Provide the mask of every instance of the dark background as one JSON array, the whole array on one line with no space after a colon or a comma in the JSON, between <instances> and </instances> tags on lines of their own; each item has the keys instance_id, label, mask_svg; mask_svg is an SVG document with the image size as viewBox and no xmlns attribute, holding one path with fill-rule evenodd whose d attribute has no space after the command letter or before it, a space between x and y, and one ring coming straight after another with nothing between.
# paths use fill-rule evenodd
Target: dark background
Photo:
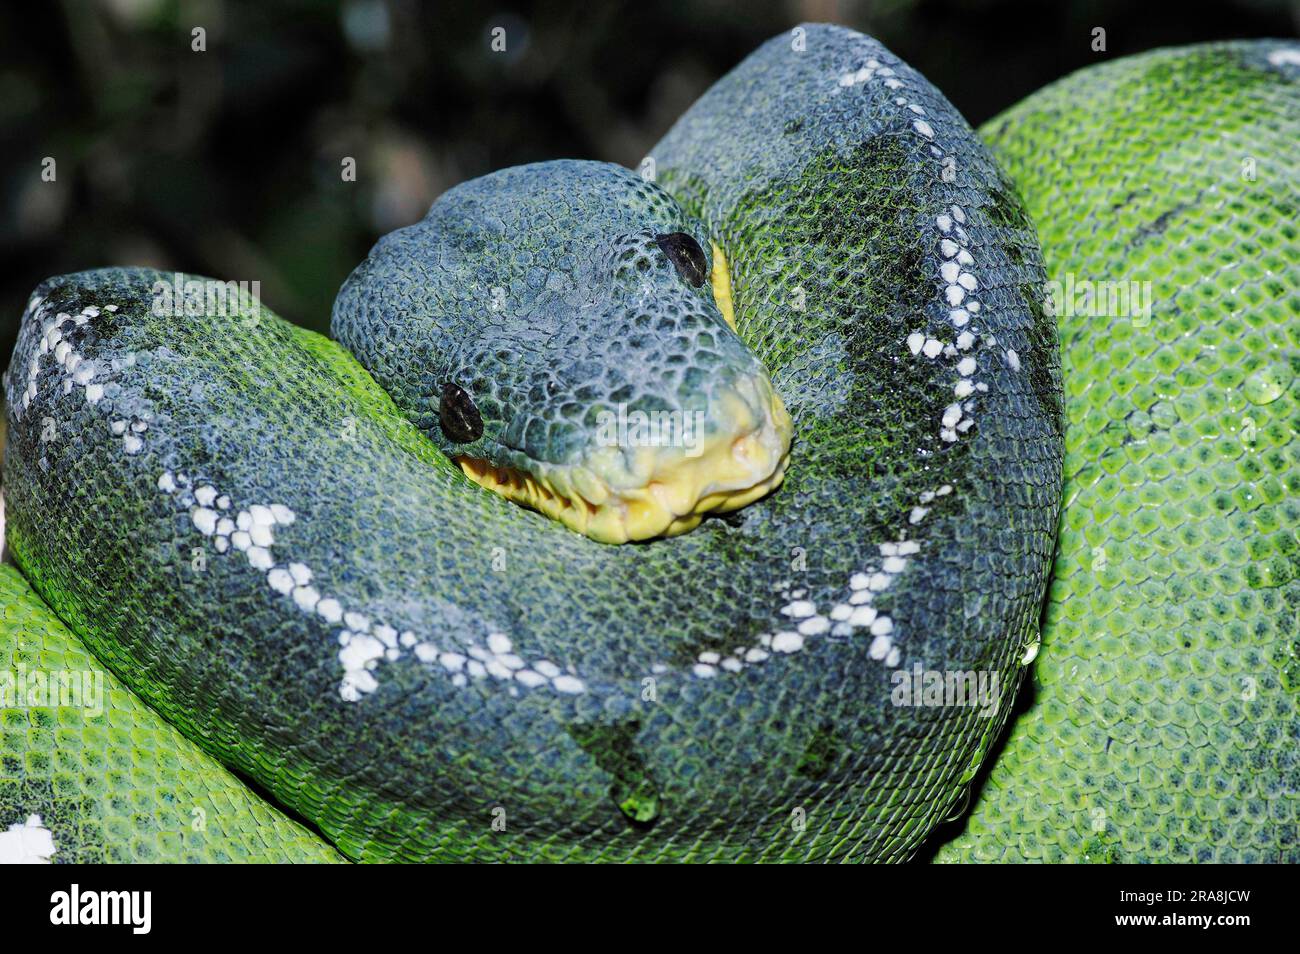
<instances>
[{"instance_id":1,"label":"dark background","mask_svg":"<svg viewBox=\"0 0 1300 954\"><path fill-rule=\"evenodd\" d=\"M219 0L8 2L0 15L0 364L6 362L27 295L43 277L89 267L140 264L260 283L264 303L296 322L325 331L333 298L342 281L379 235L420 218L436 195L458 182L513 164L560 157L593 158L634 165L694 99L763 40L804 20L835 20L876 36L928 76L976 125L1053 79L1093 62L1161 46L1218 38L1295 35L1300 26L1298 0L1229 0L1171 3L1136 0L784 0L780 2L656 2L420 3L409 0L356 0L278 3ZM46 155L57 160L57 181L41 181L41 161ZM358 181L341 182L340 161L354 156ZM207 52L191 51L193 27L205 28ZM506 52L491 51L491 30L505 27ZM1107 50L1092 51L1092 29L1106 28Z\"/></svg>"}]
</instances>

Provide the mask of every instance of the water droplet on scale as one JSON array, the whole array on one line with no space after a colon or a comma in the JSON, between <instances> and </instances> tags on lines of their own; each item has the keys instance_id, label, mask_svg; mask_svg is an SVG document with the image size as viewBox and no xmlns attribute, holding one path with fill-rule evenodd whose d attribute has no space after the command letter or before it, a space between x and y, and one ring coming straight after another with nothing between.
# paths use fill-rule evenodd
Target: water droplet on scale
<instances>
[{"instance_id":1,"label":"water droplet on scale","mask_svg":"<svg viewBox=\"0 0 1300 954\"><path fill-rule=\"evenodd\" d=\"M1248 401L1256 405L1262 405L1272 403L1284 394L1293 380L1293 372L1281 363L1275 363L1258 370L1247 377L1243 385L1243 392Z\"/></svg>"}]
</instances>

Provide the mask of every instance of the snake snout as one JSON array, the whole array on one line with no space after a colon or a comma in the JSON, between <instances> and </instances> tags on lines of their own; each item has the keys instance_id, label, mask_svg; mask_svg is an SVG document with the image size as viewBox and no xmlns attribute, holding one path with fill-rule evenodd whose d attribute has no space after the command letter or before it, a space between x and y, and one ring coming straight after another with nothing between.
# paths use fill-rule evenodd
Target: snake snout
<instances>
[{"instance_id":1,"label":"snake snout","mask_svg":"<svg viewBox=\"0 0 1300 954\"><path fill-rule=\"evenodd\" d=\"M591 439L569 463L549 464L529 460L518 466L500 466L472 457L456 458L464 473L481 486L543 513L600 542L619 543L680 534L695 528L706 514L733 511L765 496L781 484L787 468L792 434L791 418L762 368L743 374L721 376L698 406L652 407L623 403L599 409Z\"/></svg>"}]
</instances>

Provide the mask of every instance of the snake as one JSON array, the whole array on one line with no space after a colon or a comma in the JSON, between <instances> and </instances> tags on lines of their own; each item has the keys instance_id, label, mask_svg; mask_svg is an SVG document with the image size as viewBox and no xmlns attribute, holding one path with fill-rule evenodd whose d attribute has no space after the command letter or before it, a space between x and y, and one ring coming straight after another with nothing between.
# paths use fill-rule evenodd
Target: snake
<instances>
[{"instance_id":1,"label":"snake","mask_svg":"<svg viewBox=\"0 0 1300 954\"><path fill-rule=\"evenodd\" d=\"M5 540L0 685L0 861L689 861L1117 860L1293 858L1296 848L1296 370L1296 126L1300 47L1277 40L1155 52L1099 65L1041 91L976 133L938 90L876 40L842 27L806 24L769 41L703 94L636 168L564 159L502 170L449 189L420 222L382 237L336 296L329 338L290 324L228 282L140 268L108 268L47 279L30 297L6 377ZM1154 307L1136 316L1076 308L1074 283L1151 275Z\"/></svg>"}]
</instances>

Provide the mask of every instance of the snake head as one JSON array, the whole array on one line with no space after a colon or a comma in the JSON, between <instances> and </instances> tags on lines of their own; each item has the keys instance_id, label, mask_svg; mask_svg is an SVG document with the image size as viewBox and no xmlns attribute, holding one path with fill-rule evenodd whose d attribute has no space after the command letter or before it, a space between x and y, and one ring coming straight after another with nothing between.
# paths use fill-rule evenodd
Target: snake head
<instances>
[{"instance_id":1,"label":"snake head","mask_svg":"<svg viewBox=\"0 0 1300 954\"><path fill-rule=\"evenodd\" d=\"M560 161L511 168L462 184L443 195L421 222L384 237L348 279L336 300L332 333L366 366L414 421L475 482L605 543L638 540L690 531L706 513L733 510L769 493L785 476L792 423L763 366L729 323L729 284L724 261L701 224L664 191L622 167L596 162Z\"/></svg>"}]
</instances>

